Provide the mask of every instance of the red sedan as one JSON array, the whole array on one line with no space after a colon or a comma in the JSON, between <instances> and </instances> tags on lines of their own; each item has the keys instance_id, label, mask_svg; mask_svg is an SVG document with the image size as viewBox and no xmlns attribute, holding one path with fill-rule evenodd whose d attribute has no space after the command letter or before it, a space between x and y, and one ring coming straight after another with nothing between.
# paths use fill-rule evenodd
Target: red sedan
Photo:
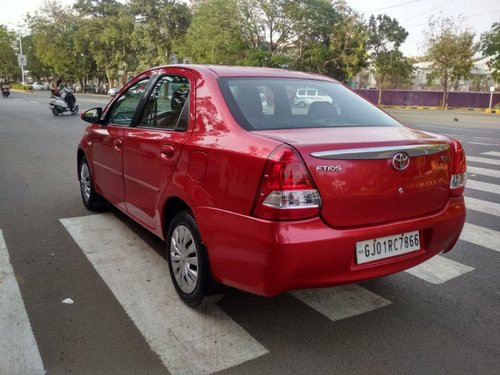
<instances>
[{"instance_id":1,"label":"red sedan","mask_svg":"<svg viewBox=\"0 0 500 375\"><path fill-rule=\"evenodd\" d=\"M78 147L78 174L84 205L91 210L101 210L109 202L165 241L171 277L180 298L188 305L195 306L212 299L228 286L265 296L273 296L291 289L332 286L388 275L414 266L442 252L450 251L458 239L465 221L464 190L466 175L465 153L460 143L447 137L407 128L335 80L317 75L273 69L178 65L153 68L140 74L123 87L105 108L94 108L82 113L82 119L90 123Z\"/></svg>"}]
</instances>

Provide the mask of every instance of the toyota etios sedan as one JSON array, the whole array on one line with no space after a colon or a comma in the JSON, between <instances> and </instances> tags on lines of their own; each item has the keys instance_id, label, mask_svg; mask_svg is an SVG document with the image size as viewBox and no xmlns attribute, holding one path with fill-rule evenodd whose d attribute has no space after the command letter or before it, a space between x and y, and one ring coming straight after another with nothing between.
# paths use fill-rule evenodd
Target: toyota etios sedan
<instances>
[{"instance_id":1,"label":"toyota etios sedan","mask_svg":"<svg viewBox=\"0 0 500 375\"><path fill-rule=\"evenodd\" d=\"M459 142L447 137L407 128L335 80L317 75L273 69L178 65L158 67L143 72L124 86L105 108L89 109L80 116L89 124L78 148L78 174L83 202L89 210L100 210L108 202L166 241L166 250L172 281L179 296L188 306L196 306L221 293L228 286L264 296L273 296L291 289L323 287L355 282L399 272L423 262L439 253L450 251L458 239L465 221L464 192L466 169L464 150ZM305 90L316 91L318 100L298 105L294 95Z\"/></svg>"}]
</instances>

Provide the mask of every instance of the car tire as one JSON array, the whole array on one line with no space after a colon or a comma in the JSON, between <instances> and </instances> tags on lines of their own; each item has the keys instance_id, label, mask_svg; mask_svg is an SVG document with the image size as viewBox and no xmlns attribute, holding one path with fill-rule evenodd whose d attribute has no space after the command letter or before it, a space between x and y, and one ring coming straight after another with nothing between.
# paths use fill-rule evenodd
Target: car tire
<instances>
[{"instance_id":1,"label":"car tire","mask_svg":"<svg viewBox=\"0 0 500 375\"><path fill-rule=\"evenodd\" d=\"M212 304L221 299L223 294L223 287L214 280L212 276L206 247L202 243L197 224L190 211L181 211L174 218L169 227L166 243L168 262L171 278L177 293L183 302L190 307L200 307Z\"/></svg>"},{"instance_id":2,"label":"car tire","mask_svg":"<svg viewBox=\"0 0 500 375\"><path fill-rule=\"evenodd\" d=\"M87 159L84 156L80 161L78 171L80 190L83 203L88 210L93 211L101 211L105 208L106 204L106 200L100 195L95 191L94 185L90 170Z\"/></svg>"}]
</instances>

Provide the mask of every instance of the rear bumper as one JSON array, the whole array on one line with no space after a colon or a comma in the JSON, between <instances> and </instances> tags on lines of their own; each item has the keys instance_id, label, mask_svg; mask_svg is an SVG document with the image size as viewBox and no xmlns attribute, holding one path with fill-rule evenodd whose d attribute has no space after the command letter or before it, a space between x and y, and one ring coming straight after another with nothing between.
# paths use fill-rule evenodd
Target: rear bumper
<instances>
[{"instance_id":1,"label":"rear bumper","mask_svg":"<svg viewBox=\"0 0 500 375\"><path fill-rule=\"evenodd\" d=\"M465 207L463 197L451 198L443 210L432 215L394 223L351 229L335 229L326 225L320 217L302 221L280 222L267 221L212 208L200 207L194 210L203 241L207 247L213 275L216 280L226 285L260 295L271 296L293 289L331 286L361 281L402 271L423 262L442 251L447 252L455 245L465 222ZM408 232L419 229L422 246L421 250L360 265L356 264L355 251L355 242Z\"/></svg>"}]
</instances>

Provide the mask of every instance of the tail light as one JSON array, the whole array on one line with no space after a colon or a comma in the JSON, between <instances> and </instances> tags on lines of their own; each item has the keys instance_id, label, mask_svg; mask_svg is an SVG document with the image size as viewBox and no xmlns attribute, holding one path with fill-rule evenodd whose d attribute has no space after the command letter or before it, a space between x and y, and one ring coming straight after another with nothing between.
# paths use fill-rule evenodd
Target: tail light
<instances>
[{"instance_id":1,"label":"tail light","mask_svg":"<svg viewBox=\"0 0 500 375\"><path fill-rule=\"evenodd\" d=\"M461 144L457 140L453 140L453 148L454 152L453 157L452 174L450 182L451 196L456 197L462 196L464 192L466 181L466 159L464 150Z\"/></svg>"},{"instance_id":2,"label":"tail light","mask_svg":"<svg viewBox=\"0 0 500 375\"><path fill-rule=\"evenodd\" d=\"M280 146L270 155L266 163L254 206L253 213L256 217L275 220L282 220L305 219L318 215L321 204L321 199L319 193L315 187L304 163L297 151L289 146Z\"/></svg>"}]
</instances>

